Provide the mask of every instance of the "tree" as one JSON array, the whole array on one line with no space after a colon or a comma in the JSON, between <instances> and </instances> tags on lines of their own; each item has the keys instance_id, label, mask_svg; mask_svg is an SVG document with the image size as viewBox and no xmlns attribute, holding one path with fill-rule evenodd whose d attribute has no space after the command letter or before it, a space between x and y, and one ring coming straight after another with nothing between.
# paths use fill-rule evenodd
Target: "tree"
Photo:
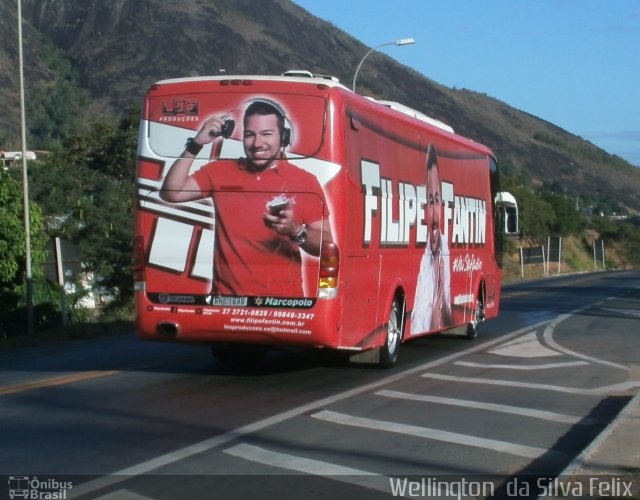
<instances>
[{"instance_id":1,"label":"tree","mask_svg":"<svg viewBox=\"0 0 640 500\"><path fill-rule=\"evenodd\" d=\"M573 201L563 196L548 192L542 194L542 199L550 205L555 215L555 220L550 224L549 233L554 235L561 236L577 235L585 228L584 220L581 214L577 211Z\"/></svg>"},{"instance_id":2,"label":"tree","mask_svg":"<svg viewBox=\"0 0 640 500\"><path fill-rule=\"evenodd\" d=\"M3 169L0 173L0 281L4 290L15 283L25 254L24 233L24 224L21 218L22 214L22 191L19 184Z\"/></svg>"},{"instance_id":3,"label":"tree","mask_svg":"<svg viewBox=\"0 0 640 500\"><path fill-rule=\"evenodd\" d=\"M95 128L92 135L92 148L88 166L92 171L96 182L93 187L93 196L87 199L76 211L76 218L83 221L77 239L87 264L100 278L102 284L115 292L118 299L123 302L132 297L132 259L133 205L135 182L135 167L138 132L138 113L133 111L116 126L101 125Z\"/></svg>"},{"instance_id":4,"label":"tree","mask_svg":"<svg viewBox=\"0 0 640 500\"><path fill-rule=\"evenodd\" d=\"M10 173L3 170L0 173L0 300L2 304L0 311L0 336L12 335L25 330L26 320L26 252L24 222L23 191L21 186ZM32 267L32 279L34 286L34 303L36 304L48 295L44 281L44 264L46 253L47 236L44 230L44 220L39 207L34 203L29 204L30 219L30 243Z\"/></svg>"},{"instance_id":5,"label":"tree","mask_svg":"<svg viewBox=\"0 0 640 500\"><path fill-rule=\"evenodd\" d=\"M133 197L138 127L138 113L133 111L117 125L107 122L95 124L88 135L69 138L63 142L63 150L52 155L44 166L40 167L37 194L49 216L54 217L59 222L52 227L52 233L71 240L79 246L85 270L93 272L98 284L109 289L120 302L125 303L132 297L132 271L131 267L133 220Z\"/></svg>"},{"instance_id":6,"label":"tree","mask_svg":"<svg viewBox=\"0 0 640 500\"><path fill-rule=\"evenodd\" d=\"M552 206L535 193L527 188L516 188L513 193L518 203L519 217L519 224L523 237L527 238L539 243L545 241L551 232L551 228L556 222L556 216Z\"/></svg>"}]
</instances>

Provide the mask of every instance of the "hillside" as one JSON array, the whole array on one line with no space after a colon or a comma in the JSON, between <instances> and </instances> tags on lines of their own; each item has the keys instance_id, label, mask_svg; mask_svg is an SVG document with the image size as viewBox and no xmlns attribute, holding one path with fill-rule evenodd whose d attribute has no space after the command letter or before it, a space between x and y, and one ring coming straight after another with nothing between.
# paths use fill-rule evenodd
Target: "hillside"
<instances>
[{"instance_id":1,"label":"hillside","mask_svg":"<svg viewBox=\"0 0 640 500\"><path fill-rule=\"evenodd\" d=\"M118 116L141 105L146 88L157 80L175 77L216 74L222 69L228 74L278 74L288 69L308 69L317 73L334 75L350 87L356 65L369 47L286 0L119 0L22 0L25 68L29 109L37 110L34 120L26 120L34 137L58 136L68 122L78 127L108 115ZM452 89L441 85L379 53L373 53L358 76L358 92L400 102L452 125L459 133L491 147L506 173L527 185L553 185L570 196L615 200L633 211L640 211L640 170L557 126L487 96L466 89ZM9 111L0 124L0 149L19 145L16 3L0 4L0 105Z\"/></svg>"}]
</instances>

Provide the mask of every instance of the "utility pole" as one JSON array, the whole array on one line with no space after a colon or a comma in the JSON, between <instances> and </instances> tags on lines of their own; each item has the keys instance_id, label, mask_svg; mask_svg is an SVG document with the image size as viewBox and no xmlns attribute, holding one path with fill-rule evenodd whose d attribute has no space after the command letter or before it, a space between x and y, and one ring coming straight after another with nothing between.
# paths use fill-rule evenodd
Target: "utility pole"
<instances>
[{"instance_id":1,"label":"utility pole","mask_svg":"<svg viewBox=\"0 0 640 500\"><path fill-rule=\"evenodd\" d=\"M27 158L25 109L24 80L23 55L22 32L21 0L17 0L18 36L19 70L20 105L22 155L23 189L24 222L25 236L25 255L26 267L25 271L26 283L27 319L27 330L30 337L34 336L33 286L30 233L30 221Z\"/></svg>"}]
</instances>

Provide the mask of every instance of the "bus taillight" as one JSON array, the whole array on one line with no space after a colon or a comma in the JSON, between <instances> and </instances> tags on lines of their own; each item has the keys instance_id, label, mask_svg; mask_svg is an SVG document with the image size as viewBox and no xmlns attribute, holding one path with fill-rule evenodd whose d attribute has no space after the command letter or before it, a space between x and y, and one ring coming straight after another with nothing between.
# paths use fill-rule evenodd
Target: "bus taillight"
<instances>
[{"instance_id":1,"label":"bus taillight","mask_svg":"<svg viewBox=\"0 0 640 500\"><path fill-rule=\"evenodd\" d=\"M318 286L320 289L333 288L337 288L339 267L339 251L337 246L334 242L323 241L320 257L320 261L319 282Z\"/></svg>"},{"instance_id":2,"label":"bus taillight","mask_svg":"<svg viewBox=\"0 0 640 500\"><path fill-rule=\"evenodd\" d=\"M145 278L144 257L144 240L142 236L135 236L133 244L133 268L134 290L137 291L144 291L146 276Z\"/></svg>"}]
</instances>

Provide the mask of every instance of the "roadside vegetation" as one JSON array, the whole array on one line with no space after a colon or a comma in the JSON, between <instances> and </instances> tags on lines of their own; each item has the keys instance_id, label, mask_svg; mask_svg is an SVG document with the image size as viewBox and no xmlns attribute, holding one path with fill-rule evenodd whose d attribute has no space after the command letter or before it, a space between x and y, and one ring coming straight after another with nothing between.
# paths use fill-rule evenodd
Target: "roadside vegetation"
<instances>
[{"instance_id":1,"label":"roadside vegetation","mask_svg":"<svg viewBox=\"0 0 640 500\"><path fill-rule=\"evenodd\" d=\"M96 323L132 321L131 244L133 229L134 170L138 128L138 112L133 112L118 123L103 122L90 127L89 132L79 136L63 135L57 143L47 142L48 151L37 151L38 159L28 164L29 183L34 326L39 337L61 328L64 316L67 328L61 329L79 335L77 324L84 330L100 331ZM0 171L0 300L4 306L0 310L0 342L27 335L27 312L25 264L26 260L21 161ZM48 258L47 247L55 237L71 242L78 248L82 258L82 272L75 277L75 282L67 286L63 306L59 286L45 278L45 264ZM97 308L84 306L90 294L106 298ZM86 285L89 276L91 284L90 290Z\"/></svg>"}]
</instances>

